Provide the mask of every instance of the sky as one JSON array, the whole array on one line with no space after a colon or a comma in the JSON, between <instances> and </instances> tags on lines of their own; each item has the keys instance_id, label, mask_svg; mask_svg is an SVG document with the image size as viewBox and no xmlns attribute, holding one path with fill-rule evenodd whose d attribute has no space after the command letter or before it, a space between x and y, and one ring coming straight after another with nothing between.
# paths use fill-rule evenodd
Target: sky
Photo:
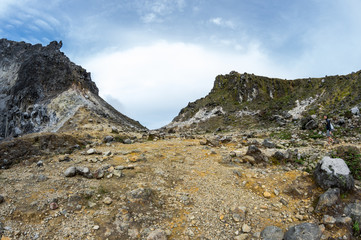
<instances>
[{"instance_id":1,"label":"sky","mask_svg":"<svg viewBox=\"0 0 361 240\"><path fill-rule=\"evenodd\" d=\"M207 95L212 88L215 77L220 74L226 74L232 71L252 73L258 75L288 79L347 74L361 69L361 13L361 1L356 0L153 0L17 0L0 0L0 38L46 45L52 40L63 41L62 51L74 62L90 72L100 91L100 96L121 112L138 121L150 129L159 128L169 123L187 104Z\"/></svg>"}]
</instances>

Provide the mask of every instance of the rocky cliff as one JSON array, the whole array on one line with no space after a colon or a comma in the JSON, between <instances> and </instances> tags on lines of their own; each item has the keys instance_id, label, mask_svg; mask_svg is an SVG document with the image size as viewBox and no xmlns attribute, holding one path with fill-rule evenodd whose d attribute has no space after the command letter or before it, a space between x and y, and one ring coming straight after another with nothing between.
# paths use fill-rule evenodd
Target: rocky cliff
<instances>
[{"instance_id":1,"label":"rocky cliff","mask_svg":"<svg viewBox=\"0 0 361 240\"><path fill-rule=\"evenodd\" d=\"M2 38L0 41L0 139L10 136L16 136L32 132L49 131L58 131L80 108L84 108L105 118L111 119L124 127L124 129L141 130L145 128L135 121L118 112L98 96L98 89L86 70L70 61L60 50L62 46L62 42L51 42L47 47L40 44L32 45L27 43L10 41Z\"/></svg>"},{"instance_id":2,"label":"rocky cliff","mask_svg":"<svg viewBox=\"0 0 361 240\"><path fill-rule=\"evenodd\" d=\"M220 75L216 77L213 88L209 94L205 97L190 103L180 111L179 115L168 125L164 128L171 129L188 129L209 130L255 126L259 127L266 126L279 125L283 126L290 122L294 122L306 116L313 116L319 119L324 114L328 114L334 116L349 116L352 112L357 112L361 102L361 71L343 76L326 76L323 78L315 78L288 80L264 77L246 73L242 74L233 71L229 74L225 75Z\"/></svg>"}]
</instances>

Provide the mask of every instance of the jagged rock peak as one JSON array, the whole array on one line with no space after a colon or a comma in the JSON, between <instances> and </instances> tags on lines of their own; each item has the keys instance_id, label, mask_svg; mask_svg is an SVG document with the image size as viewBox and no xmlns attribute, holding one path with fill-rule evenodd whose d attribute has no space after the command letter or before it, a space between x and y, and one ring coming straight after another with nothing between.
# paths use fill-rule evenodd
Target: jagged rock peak
<instances>
[{"instance_id":1,"label":"jagged rock peak","mask_svg":"<svg viewBox=\"0 0 361 240\"><path fill-rule=\"evenodd\" d=\"M118 112L97 95L99 91L96 85L91 79L91 75L83 68L71 62L67 56L60 50L62 46L62 42L52 41L46 47L39 44L32 45L28 43L11 41L4 39L0 39L0 139L10 136L15 136L27 133L43 131L56 131L61 128L65 121L72 117L80 107L85 107L105 116L109 116L130 127L145 129L140 124L123 115Z\"/></svg>"}]
</instances>

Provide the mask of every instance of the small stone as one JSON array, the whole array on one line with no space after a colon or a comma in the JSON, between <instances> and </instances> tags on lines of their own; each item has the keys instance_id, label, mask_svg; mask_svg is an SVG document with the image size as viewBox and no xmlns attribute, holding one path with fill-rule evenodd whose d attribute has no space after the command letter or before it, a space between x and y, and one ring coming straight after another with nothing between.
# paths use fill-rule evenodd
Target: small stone
<instances>
[{"instance_id":1,"label":"small stone","mask_svg":"<svg viewBox=\"0 0 361 240\"><path fill-rule=\"evenodd\" d=\"M69 169L68 167L64 173L65 177L72 177L76 175L76 170L78 170L74 167L69 167Z\"/></svg>"},{"instance_id":2,"label":"small stone","mask_svg":"<svg viewBox=\"0 0 361 240\"><path fill-rule=\"evenodd\" d=\"M279 200L283 205L288 206L288 201L283 198L282 198Z\"/></svg>"},{"instance_id":3,"label":"small stone","mask_svg":"<svg viewBox=\"0 0 361 240\"><path fill-rule=\"evenodd\" d=\"M131 139L126 139L122 142L125 144L132 144L132 143Z\"/></svg>"},{"instance_id":4,"label":"small stone","mask_svg":"<svg viewBox=\"0 0 361 240\"><path fill-rule=\"evenodd\" d=\"M103 169L99 169L94 173L94 177L97 179L100 179L104 177L104 170Z\"/></svg>"},{"instance_id":5,"label":"small stone","mask_svg":"<svg viewBox=\"0 0 361 240\"><path fill-rule=\"evenodd\" d=\"M121 170L125 169L125 167L121 165L117 166L113 169L117 170Z\"/></svg>"},{"instance_id":6,"label":"small stone","mask_svg":"<svg viewBox=\"0 0 361 240\"><path fill-rule=\"evenodd\" d=\"M111 204L113 200L109 197L107 197L103 200L103 204L104 203L108 205L110 205Z\"/></svg>"},{"instance_id":7,"label":"small stone","mask_svg":"<svg viewBox=\"0 0 361 240\"><path fill-rule=\"evenodd\" d=\"M303 220L303 216L301 214L297 213L295 216L298 220L302 221Z\"/></svg>"},{"instance_id":8,"label":"small stone","mask_svg":"<svg viewBox=\"0 0 361 240\"><path fill-rule=\"evenodd\" d=\"M100 226L99 225L95 225L94 227L93 225L93 230L99 230Z\"/></svg>"},{"instance_id":9,"label":"small stone","mask_svg":"<svg viewBox=\"0 0 361 240\"><path fill-rule=\"evenodd\" d=\"M92 208L96 206L96 203L92 202L89 201L88 204L89 208Z\"/></svg>"},{"instance_id":10,"label":"small stone","mask_svg":"<svg viewBox=\"0 0 361 240\"><path fill-rule=\"evenodd\" d=\"M91 155L96 153L96 150L92 148L90 149L86 152L88 155Z\"/></svg>"},{"instance_id":11,"label":"small stone","mask_svg":"<svg viewBox=\"0 0 361 240\"><path fill-rule=\"evenodd\" d=\"M160 229L157 229L153 231L148 235L147 240L167 240L167 237L164 231Z\"/></svg>"},{"instance_id":12,"label":"small stone","mask_svg":"<svg viewBox=\"0 0 361 240\"><path fill-rule=\"evenodd\" d=\"M50 205L50 209L53 210L60 208L59 207L57 203L55 202L51 202Z\"/></svg>"},{"instance_id":13,"label":"small stone","mask_svg":"<svg viewBox=\"0 0 361 240\"><path fill-rule=\"evenodd\" d=\"M0 204L4 202L5 200L3 196L1 194L0 196Z\"/></svg>"},{"instance_id":14,"label":"small stone","mask_svg":"<svg viewBox=\"0 0 361 240\"><path fill-rule=\"evenodd\" d=\"M238 170L233 170L233 172L236 176L241 177L242 177L242 173Z\"/></svg>"},{"instance_id":15,"label":"small stone","mask_svg":"<svg viewBox=\"0 0 361 240\"><path fill-rule=\"evenodd\" d=\"M336 219L333 217L328 215L324 215L322 221L322 223L327 224L334 224L336 223Z\"/></svg>"},{"instance_id":16,"label":"small stone","mask_svg":"<svg viewBox=\"0 0 361 240\"><path fill-rule=\"evenodd\" d=\"M266 191L263 193L263 196L266 198L271 198L271 193L270 193Z\"/></svg>"},{"instance_id":17,"label":"small stone","mask_svg":"<svg viewBox=\"0 0 361 240\"><path fill-rule=\"evenodd\" d=\"M44 166L43 161L39 161L35 164L39 167L43 167Z\"/></svg>"},{"instance_id":18,"label":"small stone","mask_svg":"<svg viewBox=\"0 0 361 240\"><path fill-rule=\"evenodd\" d=\"M277 189L274 189L274 193L277 197L280 193Z\"/></svg>"},{"instance_id":19,"label":"small stone","mask_svg":"<svg viewBox=\"0 0 361 240\"><path fill-rule=\"evenodd\" d=\"M251 227L246 224L243 224L242 227L242 232L247 233L251 232Z\"/></svg>"},{"instance_id":20,"label":"small stone","mask_svg":"<svg viewBox=\"0 0 361 240\"><path fill-rule=\"evenodd\" d=\"M248 238L248 234L241 234L239 235L234 237L234 240L246 240Z\"/></svg>"},{"instance_id":21,"label":"small stone","mask_svg":"<svg viewBox=\"0 0 361 240\"><path fill-rule=\"evenodd\" d=\"M235 213L232 215L234 221L236 222L240 222L241 220L241 216L239 214Z\"/></svg>"},{"instance_id":22,"label":"small stone","mask_svg":"<svg viewBox=\"0 0 361 240\"><path fill-rule=\"evenodd\" d=\"M113 153L110 151L106 151L108 152L104 152L103 156L109 156Z\"/></svg>"},{"instance_id":23,"label":"small stone","mask_svg":"<svg viewBox=\"0 0 361 240\"><path fill-rule=\"evenodd\" d=\"M117 176L119 178L123 176L123 174L121 170L119 170L115 169L113 172L114 176Z\"/></svg>"},{"instance_id":24,"label":"small stone","mask_svg":"<svg viewBox=\"0 0 361 240\"><path fill-rule=\"evenodd\" d=\"M103 140L105 143L109 143L113 141L114 141L114 137L113 136L109 136L109 135L103 138L105 139Z\"/></svg>"}]
</instances>

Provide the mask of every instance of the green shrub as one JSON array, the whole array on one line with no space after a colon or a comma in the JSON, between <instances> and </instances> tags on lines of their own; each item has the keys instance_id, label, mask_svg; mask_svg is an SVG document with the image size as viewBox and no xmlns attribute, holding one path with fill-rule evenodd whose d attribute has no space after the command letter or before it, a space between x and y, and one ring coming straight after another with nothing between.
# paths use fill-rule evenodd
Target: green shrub
<instances>
[{"instance_id":1,"label":"green shrub","mask_svg":"<svg viewBox=\"0 0 361 240\"><path fill-rule=\"evenodd\" d=\"M357 221L355 221L353 225L353 230L354 236L360 236L361 235L360 230L359 222Z\"/></svg>"},{"instance_id":2,"label":"green shrub","mask_svg":"<svg viewBox=\"0 0 361 240\"><path fill-rule=\"evenodd\" d=\"M336 152L335 157L337 157L341 158L345 161L349 168L354 178L358 180L361 180L361 153L359 149L357 147L353 146L341 146L336 149Z\"/></svg>"}]
</instances>

